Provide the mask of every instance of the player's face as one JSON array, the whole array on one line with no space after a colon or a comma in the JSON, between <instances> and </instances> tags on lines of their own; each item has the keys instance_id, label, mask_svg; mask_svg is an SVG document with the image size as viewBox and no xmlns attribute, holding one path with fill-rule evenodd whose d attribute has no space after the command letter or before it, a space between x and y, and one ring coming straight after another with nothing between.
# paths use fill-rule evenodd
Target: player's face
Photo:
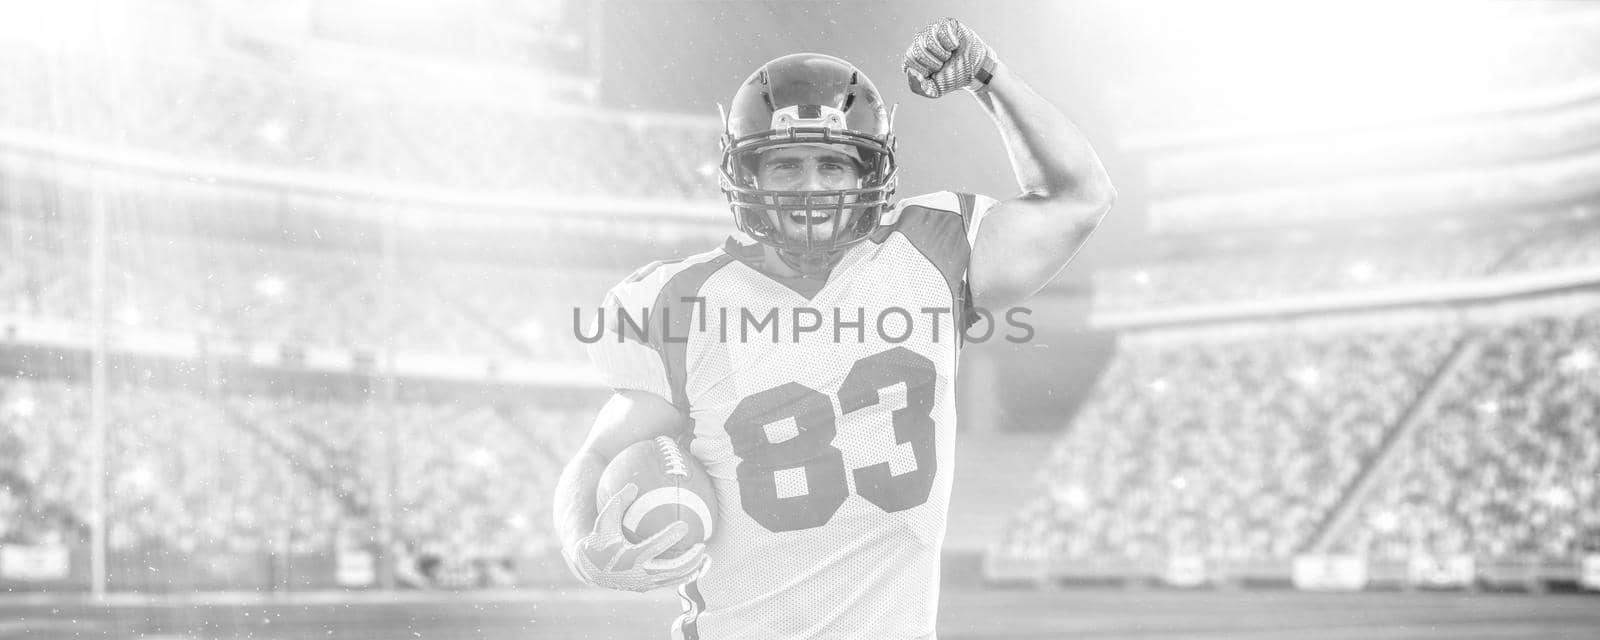
<instances>
[{"instance_id":1,"label":"player's face","mask_svg":"<svg viewBox=\"0 0 1600 640\"><path fill-rule=\"evenodd\" d=\"M844 152L830 147L808 145L776 147L761 153L756 169L757 186L762 189L785 191L828 191L860 188L861 172L855 160ZM806 211L767 211L768 219L786 235L791 242L806 243L808 217L812 242L821 243L832 237L836 225L848 223L854 213L847 208L841 212L832 207L837 201L830 198L818 203L819 209ZM778 204L804 204L806 198L785 196L778 199ZM855 202L855 196L846 196L846 202Z\"/></svg>"}]
</instances>

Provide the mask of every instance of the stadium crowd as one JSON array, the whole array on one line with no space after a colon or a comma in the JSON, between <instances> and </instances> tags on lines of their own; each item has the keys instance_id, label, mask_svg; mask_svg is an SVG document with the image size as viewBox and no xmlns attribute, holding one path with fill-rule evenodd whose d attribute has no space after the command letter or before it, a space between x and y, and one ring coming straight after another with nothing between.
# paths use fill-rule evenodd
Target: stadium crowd
<instances>
[{"instance_id":1,"label":"stadium crowd","mask_svg":"<svg viewBox=\"0 0 1600 640\"><path fill-rule=\"evenodd\" d=\"M41 48L0 46L0 94L13 98L0 102L0 130L22 131L67 143L237 165L283 169L321 176L363 177L393 184L419 184L447 188L578 195L610 198L705 199L717 196L715 173L707 160L716 157L718 125L714 118L614 113L556 104L493 104L325 79L242 57L206 61L136 60L110 64L92 57L62 61Z\"/></svg>"},{"instance_id":2,"label":"stadium crowd","mask_svg":"<svg viewBox=\"0 0 1600 640\"><path fill-rule=\"evenodd\" d=\"M1285 558L1297 551L1320 525L1455 343L1453 331L1439 325L1393 331L1329 329L1324 333L1237 335L1192 341L1124 344L1088 404L1060 440L1042 477L1046 495L1028 504L1006 530L997 552L1003 557L1026 560L1163 559L1180 554L1225 559Z\"/></svg>"},{"instance_id":3,"label":"stadium crowd","mask_svg":"<svg viewBox=\"0 0 1600 640\"><path fill-rule=\"evenodd\" d=\"M1517 313L1505 319L1413 327L1279 335L1203 335L1124 344L1088 404L1057 443L1050 465L1040 476L1047 493L1018 512L994 549L1001 558L1032 561L1165 560L1184 555L1227 561L1285 560L1306 550L1319 533L1333 532L1330 549L1382 560L1453 556L1569 562L1585 549L1584 537L1600 528L1600 404L1600 311ZM1331 512L1411 409L1416 425L1382 467L1371 467L1374 488L1355 505L1354 518L1335 530ZM1456 367L1441 367L1457 344L1463 353ZM1426 403L1421 392L1436 375L1437 390Z\"/></svg>"},{"instance_id":4,"label":"stadium crowd","mask_svg":"<svg viewBox=\"0 0 1600 640\"><path fill-rule=\"evenodd\" d=\"M1308 234L1292 235L1284 242L1268 249L1232 250L1098 271L1094 276L1096 308L1108 312L1257 300L1464 281L1476 278L1600 265L1600 218L1591 207L1579 207L1573 213L1524 225L1508 220L1500 224L1470 229L1391 230L1381 233L1316 237Z\"/></svg>"},{"instance_id":5,"label":"stadium crowd","mask_svg":"<svg viewBox=\"0 0 1600 640\"><path fill-rule=\"evenodd\" d=\"M182 332L235 343L270 343L377 350L392 342L401 351L497 356L568 363L584 359L582 345L573 334L573 308L589 310L582 317L591 319L606 290L626 274L622 269L567 270L416 256L397 261L394 276L386 276L380 255L347 248L127 232L115 236L107 253L107 305L109 321L125 330L147 327ZM91 318L89 241L80 230L31 224L0 216L0 244L10 251L0 262L0 313L84 322Z\"/></svg>"},{"instance_id":6,"label":"stadium crowd","mask_svg":"<svg viewBox=\"0 0 1600 640\"><path fill-rule=\"evenodd\" d=\"M542 526L561 463L576 445L567 426L583 421L585 411L537 405L510 407L444 402L386 404L345 399L196 392L187 388L131 384L115 385L107 397L107 500L108 544L113 553L160 547L204 559L210 554L332 554L344 531L369 530L379 516L385 452L393 451L395 533L402 545L445 559L490 560L507 563L548 553L555 543ZM86 543L92 507L89 484L93 456L87 386L66 380L11 378L0 380L0 519L0 544Z\"/></svg>"},{"instance_id":7,"label":"stadium crowd","mask_svg":"<svg viewBox=\"0 0 1600 640\"><path fill-rule=\"evenodd\" d=\"M193 393L146 387L122 389L109 394L106 451L108 546L117 551L155 544L186 552L240 553L277 548L301 549L327 543L326 523L339 521L336 505L290 466L291 462L237 431L218 406ZM11 378L0 383L6 455L11 512L5 520L11 528L0 540L13 543L78 542L85 538L90 517L93 446L86 386L60 381Z\"/></svg>"},{"instance_id":8,"label":"stadium crowd","mask_svg":"<svg viewBox=\"0 0 1600 640\"><path fill-rule=\"evenodd\" d=\"M1376 557L1401 559L1422 554L1565 559L1577 552L1584 531L1600 530L1600 384L1600 312L1570 317L1539 317L1484 330L1477 353L1450 379L1426 426L1407 444L1408 450L1360 511L1356 527L1338 543L1345 549Z\"/></svg>"}]
</instances>

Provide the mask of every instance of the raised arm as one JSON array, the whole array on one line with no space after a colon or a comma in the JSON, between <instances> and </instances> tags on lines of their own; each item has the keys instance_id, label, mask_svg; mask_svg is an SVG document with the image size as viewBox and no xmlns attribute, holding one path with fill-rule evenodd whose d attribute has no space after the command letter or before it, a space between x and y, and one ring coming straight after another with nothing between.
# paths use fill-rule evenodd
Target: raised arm
<instances>
[{"instance_id":1,"label":"raised arm","mask_svg":"<svg viewBox=\"0 0 1600 640\"><path fill-rule=\"evenodd\" d=\"M978 227L967 278L977 305L994 308L1022 301L1040 290L1066 266L1112 207L1117 195L1101 162L1085 137L1061 111L1044 99L993 54L971 29L948 18L925 27L907 51L906 68L913 91L932 98L960 89L969 89L995 123L1006 147L1021 193L990 208Z\"/></svg>"}]
</instances>

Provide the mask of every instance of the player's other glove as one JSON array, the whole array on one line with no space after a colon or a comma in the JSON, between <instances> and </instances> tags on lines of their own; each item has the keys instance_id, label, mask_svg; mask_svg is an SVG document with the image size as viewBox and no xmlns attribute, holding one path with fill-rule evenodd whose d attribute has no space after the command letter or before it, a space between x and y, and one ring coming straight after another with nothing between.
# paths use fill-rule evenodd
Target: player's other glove
<instances>
[{"instance_id":1,"label":"player's other glove","mask_svg":"<svg viewBox=\"0 0 1600 640\"><path fill-rule=\"evenodd\" d=\"M621 521L625 508L637 498L638 487L629 483L608 501L601 510L592 533L578 541L563 553L572 571L588 584L611 589L642 592L661 587L678 585L692 580L705 561L704 544L698 544L673 559L657 559L659 555L682 539L688 529L683 522L674 523L651 537L638 543L629 543L622 534Z\"/></svg>"},{"instance_id":2,"label":"player's other glove","mask_svg":"<svg viewBox=\"0 0 1600 640\"><path fill-rule=\"evenodd\" d=\"M943 18L920 29L906 51L902 66L912 91L927 98L937 98L956 90L964 89L977 91L987 85L998 61L994 53L971 28L952 18Z\"/></svg>"}]
</instances>

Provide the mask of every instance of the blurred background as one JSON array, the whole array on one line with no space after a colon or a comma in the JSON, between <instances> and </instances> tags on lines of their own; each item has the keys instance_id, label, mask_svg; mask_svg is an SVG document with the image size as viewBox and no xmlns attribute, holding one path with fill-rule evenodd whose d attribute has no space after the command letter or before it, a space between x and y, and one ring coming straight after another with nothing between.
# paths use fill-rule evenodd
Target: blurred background
<instances>
[{"instance_id":1,"label":"blurred background","mask_svg":"<svg viewBox=\"0 0 1600 640\"><path fill-rule=\"evenodd\" d=\"M1033 341L969 346L959 383L962 420L946 565L941 637L1480 637L1592 637L1599 629L1600 531L1600 5L1576 2L1172 2L565 0L152 0L136 3L64 0L0 4L0 638L662 637L676 606L670 596L604 593L576 586L559 559L549 519L553 482L605 399L573 334L574 309L594 310L607 288L644 263L702 252L736 231L716 185L717 107L762 61L811 50L854 61L899 108L901 196L948 189L1008 198L1017 190L998 135L972 99L923 100L906 89L899 58L915 29L945 14L963 19L1093 140L1123 197L1089 247L1032 306Z\"/></svg>"}]
</instances>

